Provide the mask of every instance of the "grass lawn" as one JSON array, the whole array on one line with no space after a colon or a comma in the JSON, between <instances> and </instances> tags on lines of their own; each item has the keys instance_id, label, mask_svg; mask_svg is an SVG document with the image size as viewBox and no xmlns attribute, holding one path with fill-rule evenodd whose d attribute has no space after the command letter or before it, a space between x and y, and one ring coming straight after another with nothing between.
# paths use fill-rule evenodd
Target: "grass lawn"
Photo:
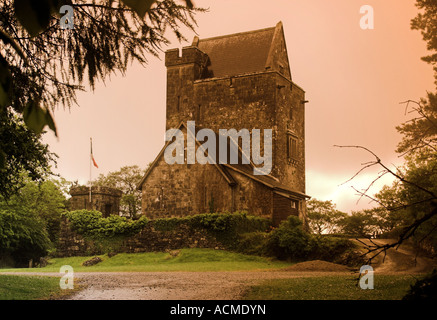
<instances>
[{"instance_id":1,"label":"grass lawn","mask_svg":"<svg viewBox=\"0 0 437 320\"><path fill-rule=\"evenodd\" d=\"M65 294L70 294L72 290L62 290L59 285L60 278L56 277L38 276L7 275L6 275L0 275L0 300L37 300L58 298Z\"/></svg>"},{"instance_id":2,"label":"grass lawn","mask_svg":"<svg viewBox=\"0 0 437 320\"><path fill-rule=\"evenodd\" d=\"M69 265L73 267L74 272L111 272L124 271L128 272L147 271L151 272L160 271L239 271L250 270L273 269L288 267L290 263L279 261L257 256L246 255L222 250L204 249L195 248L191 249L181 249L178 255L174 257L169 253L160 252L144 253L120 253L110 258L106 255L99 256L103 261L93 266L82 266L83 262L92 257L80 257L54 258L49 261L49 265L43 268L0 269L0 271L19 271L42 272L59 272L61 266L65 265Z\"/></svg>"},{"instance_id":3,"label":"grass lawn","mask_svg":"<svg viewBox=\"0 0 437 320\"><path fill-rule=\"evenodd\" d=\"M407 275L374 275L374 289L370 289L364 290L357 286L356 276L344 275L346 276L331 276L267 280L258 285L253 286L246 292L245 299L252 300L400 300L405 295L411 284L414 284L416 280L413 276Z\"/></svg>"}]
</instances>

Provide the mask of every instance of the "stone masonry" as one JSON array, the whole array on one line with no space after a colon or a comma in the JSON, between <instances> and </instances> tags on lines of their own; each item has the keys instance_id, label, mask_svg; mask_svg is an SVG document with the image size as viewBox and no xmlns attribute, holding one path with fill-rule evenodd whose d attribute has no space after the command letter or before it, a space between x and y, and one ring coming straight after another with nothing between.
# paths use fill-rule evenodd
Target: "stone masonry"
<instances>
[{"instance_id":1,"label":"stone masonry","mask_svg":"<svg viewBox=\"0 0 437 320\"><path fill-rule=\"evenodd\" d=\"M89 187L83 186L76 187L71 187L70 192L71 197L69 201L70 210L79 210L83 209L92 210L96 210L102 212L103 216L106 217L110 215L119 215L120 199L121 201L122 191L117 189L107 187L99 186L93 186L91 189L91 202L90 199L90 192Z\"/></svg>"},{"instance_id":2,"label":"stone masonry","mask_svg":"<svg viewBox=\"0 0 437 320\"><path fill-rule=\"evenodd\" d=\"M247 32L205 39L195 37L191 46L166 51L167 78L166 129L177 128L187 134L187 121L195 121L197 128L208 128L216 132L220 129L261 129L272 129L273 135L272 147L273 165L270 175L258 176L253 174L253 165L233 164L166 164L163 155L167 143L149 168L138 187L142 192L142 213L150 218L180 216L196 213L245 210L250 214L269 217L277 224L291 214L306 219L305 202L308 197L305 193L305 92L292 79L282 23L280 21L275 27Z\"/></svg>"}]
</instances>

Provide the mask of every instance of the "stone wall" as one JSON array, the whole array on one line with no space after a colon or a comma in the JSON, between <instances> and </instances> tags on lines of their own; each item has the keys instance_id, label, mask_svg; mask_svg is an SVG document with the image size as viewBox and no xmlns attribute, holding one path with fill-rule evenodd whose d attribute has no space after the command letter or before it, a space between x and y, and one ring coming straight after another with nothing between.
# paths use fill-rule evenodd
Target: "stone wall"
<instances>
[{"instance_id":1,"label":"stone wall","mask_svg":"<svg viewBox=\"0 0 437 320\"><path fill-rule=\"evenodd\" d=\"M186 248L207 248L224 249L223 245L213 237L203 230L193 230L186 225L182 225L170 231L160 231L155 229L151 221L140 233L126 238L117 243L111 248L111 252L122 253L157 252L166 252L164 251ZM109 253L100 247L98 243L86 239L72 230L68 221L65 218L61 223L61 233L55 255L56 257L85 256Z\"/></svg>"},{"instance_id":2,"label":"stone wall","mask_svg":"<svg viewBox=\"0 0 437 320\"><path fill-rule=\"evenodd\" d=\"M123 194L121 190L116 189L107 187L99 186L93 186L91 189L91 202L90 197L89 187L83 186L79 186L77 187L71 187L70 192L71 197L69 201L69 206L70 210L79 210L83 209L90 210L96 210L101 212L106 217L110 215L119 215L120 201Z\"/></svg>"}]
</instances>

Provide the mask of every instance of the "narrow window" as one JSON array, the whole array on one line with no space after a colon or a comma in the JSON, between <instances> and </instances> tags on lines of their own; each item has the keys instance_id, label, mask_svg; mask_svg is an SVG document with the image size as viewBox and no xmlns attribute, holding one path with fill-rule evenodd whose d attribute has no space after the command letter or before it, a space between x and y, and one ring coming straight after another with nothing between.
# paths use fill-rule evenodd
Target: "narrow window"
<instances>
[{"instance_id":1,"label":"narrow window","mask_svg":"<svg viewBox=\"0 0 437 320\"><path fill-rule=\"evenodd\" d=\"M297 138L289 134L287 137L287 147L288 159L290 160L294 159L295 161L298 157L298 142Z\"/></svg>"},{"instance_id":2,"label":"narrow window","mask_svg":"<svg viewBox=\"0 0 437 320\"><path fill-rule=\"evenodd\" d=\"M180 96L178 96L177 99L177 112L181 111L180 110Z\"/></svg>"}]
</instances>

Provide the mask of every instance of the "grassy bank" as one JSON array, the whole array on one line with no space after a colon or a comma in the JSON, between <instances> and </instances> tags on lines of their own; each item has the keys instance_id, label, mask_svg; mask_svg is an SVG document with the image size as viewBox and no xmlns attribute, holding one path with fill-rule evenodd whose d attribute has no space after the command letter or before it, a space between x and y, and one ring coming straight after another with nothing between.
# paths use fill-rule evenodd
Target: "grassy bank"
<instances>
[{"instance_id":1,"label":"grassy bank","mask_svg":"<svg viewBox=\"0 0 437 320\"><path fill-rule=\"evenodd\" d=\"M59 277L12 275L0 275L0 300L37 300L54 299L59 298L66 294L70 294L72 290L62 290L59 285L60 279Z\"/></svg>"},{"instance_id":2,"label":"grassy bank","mask_svg":"<svg viewBox=\"0 0 437 320\"><path fill-rule=\"evenodd\" d=\"M93 266L84 267L81 263L93 257L80 257L54 258L49 261L49 265L43 268L36 268L4 269L0 271L53 272L59 272L61 266L66 265L72 266L75 272L109 272L130 271L135 272L184 271L234 271L282 268L291 265L288 263L257 256L246 255L222 250L204 249L192 248L194 249L183 249L171 252L174 254L162 252L140 253L131 254L125 253L121 253L111 257L104 255L99 256L103 261Z\"/></svg>"},{"instance_id":3,"label":"grassy bank","mask_svg":"<svg viewBox=\"0 0 437 320\"><path fill-rule=\"evenodd\" d=\"M357 286L356 276L344 275L344 276L307 277L303 278L283 279L266 280L259 284L251 287L246 293L244 298L250 300L400 300L406 293L410 287L417 279L410 275L378 275L374 277L374 289L370 289L364 290Z\"/></svg>"}]
</instances>

